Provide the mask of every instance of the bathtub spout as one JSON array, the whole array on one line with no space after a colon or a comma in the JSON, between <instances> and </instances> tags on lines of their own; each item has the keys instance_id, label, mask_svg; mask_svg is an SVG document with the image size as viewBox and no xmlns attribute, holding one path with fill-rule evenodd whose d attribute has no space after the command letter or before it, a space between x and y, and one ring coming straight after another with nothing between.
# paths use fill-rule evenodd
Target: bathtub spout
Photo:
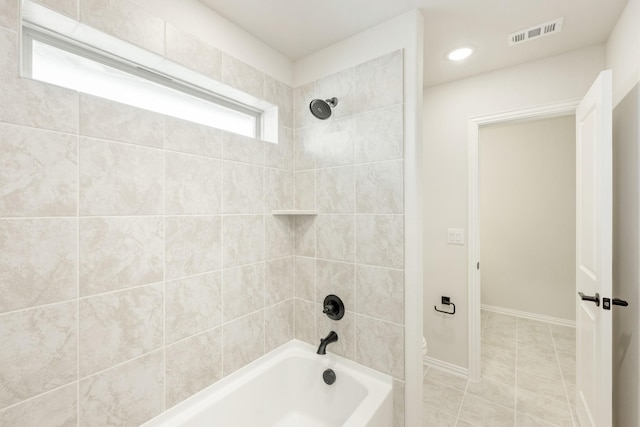
<instances>
[{"instance_id":1,"label":"bathtub spout","mask_svg":"<svg viewBox=\"0 0 640 427\"><path fill-rule=\"evenodd\" d=\"M326 353L326 346L331 343L338 341L338 336L336 332L332 331L326 336L326 337L320 340L320 344L317 351L317 354L321 355L325 355Z\"/></svg>"}]
</instances>

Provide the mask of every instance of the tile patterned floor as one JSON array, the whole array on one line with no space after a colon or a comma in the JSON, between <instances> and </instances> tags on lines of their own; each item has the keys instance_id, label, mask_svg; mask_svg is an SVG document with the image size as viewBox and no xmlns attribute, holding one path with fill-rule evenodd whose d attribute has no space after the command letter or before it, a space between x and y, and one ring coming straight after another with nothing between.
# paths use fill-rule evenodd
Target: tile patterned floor
<instances>
[{"instance_id":1,"label":"tile patterned floor","mask_svg":"<svg viewBox=\"0 0 640 427\"><path fill-rule=\"evenodd\" d=\"M465 427L469 426L506 427L533 427L540 426L579 427L574 413L575 379L575 328L566 327L502 314L482 311L482 381L474 382L431 368L425 371L424 382L423 427Z\"/></svg>"}]
</instances>

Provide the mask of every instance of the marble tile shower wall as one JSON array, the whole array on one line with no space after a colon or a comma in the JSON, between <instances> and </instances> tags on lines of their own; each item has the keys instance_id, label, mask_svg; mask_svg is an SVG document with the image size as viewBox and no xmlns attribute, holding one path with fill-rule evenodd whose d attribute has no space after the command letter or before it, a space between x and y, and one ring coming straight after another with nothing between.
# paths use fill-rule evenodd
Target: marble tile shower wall
<instances>
[{"instance_id":1,"label":"marble tile shower wall","mask_svg":"<svg viewBox=\"0 0 640 427\"><path fill-rule=\"evenodd\" d=\"M0 171L0 418L1 426L135 426L294 337L294 275L293 221L268 214L272 210L293 207L293 89L123 1L81 0L80 19L104 31L165 54L169 58L280 106L280 144L274 145L18 77L19 2L0 1ZM42 3L78 19L78 3L72 0L47 0Z\"/></svg>"},{"instance_id":2,"label":"marble tile shower wall","mask_svg":"<svg viewBox=\"0 0 640 427\"><path fill-rule=\"evenodd\" d=\"M402 425L402 399L404 375L404 251L403 172L403 51L396 51L317 81L294 90L295 153L295 206L299 209L318 210L318 217L297 217L295 225L295 337L316 345L331 329L338 333L340 341L330 346L330 350L390 375L396 380L396 425ZM322 312L322 301L327 294L337 294L343 299L347 312L342 321L331 321ZM309 112L308 105L313 98L326 99L337 96L338 102L331 118L325 121L316 120Z\"/></svg>"}]
</instances>

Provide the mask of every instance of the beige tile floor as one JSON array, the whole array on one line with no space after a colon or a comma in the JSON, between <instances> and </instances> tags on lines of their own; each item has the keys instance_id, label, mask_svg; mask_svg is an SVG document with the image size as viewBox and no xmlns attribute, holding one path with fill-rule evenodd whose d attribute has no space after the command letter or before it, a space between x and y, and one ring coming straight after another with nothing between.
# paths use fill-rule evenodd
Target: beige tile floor
<instances>
[{"instance_id":1,"label":"beige tile floor","mask_svg":"<svg viewBox=\"0 0 640 427\"><path fill-rule=\"evenodd\" d=\"M575 378L575 329L568 327L511 316L482 311L482 381L475 382L445 373L435 368L428 368L425 373L424 384L423 427L481 426L494 427L508 426L525 427L543 426L578 427L574 412Z\"/></svg>"}]
</instances>

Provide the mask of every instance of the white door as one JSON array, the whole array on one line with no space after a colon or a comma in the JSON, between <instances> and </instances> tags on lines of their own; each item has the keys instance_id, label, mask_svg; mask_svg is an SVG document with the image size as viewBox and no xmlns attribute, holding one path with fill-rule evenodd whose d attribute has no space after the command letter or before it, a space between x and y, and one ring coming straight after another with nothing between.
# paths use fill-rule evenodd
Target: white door
<instances>
[{"instance_id":1,"label":"white door","mask_svg":"<svg viewBox=\"0 0 640 427\"><path fill-rule=\"evenodd\" d=\"M576 321L577 334L576 369L576 410L581 427L612 427L612 314L611 310L612 276L612 74L609 69L601 73L580 104L576 113L577 164L576 201L577 210L576 239L576 284L577 298Z\"/></svg>"}]
</instances>

